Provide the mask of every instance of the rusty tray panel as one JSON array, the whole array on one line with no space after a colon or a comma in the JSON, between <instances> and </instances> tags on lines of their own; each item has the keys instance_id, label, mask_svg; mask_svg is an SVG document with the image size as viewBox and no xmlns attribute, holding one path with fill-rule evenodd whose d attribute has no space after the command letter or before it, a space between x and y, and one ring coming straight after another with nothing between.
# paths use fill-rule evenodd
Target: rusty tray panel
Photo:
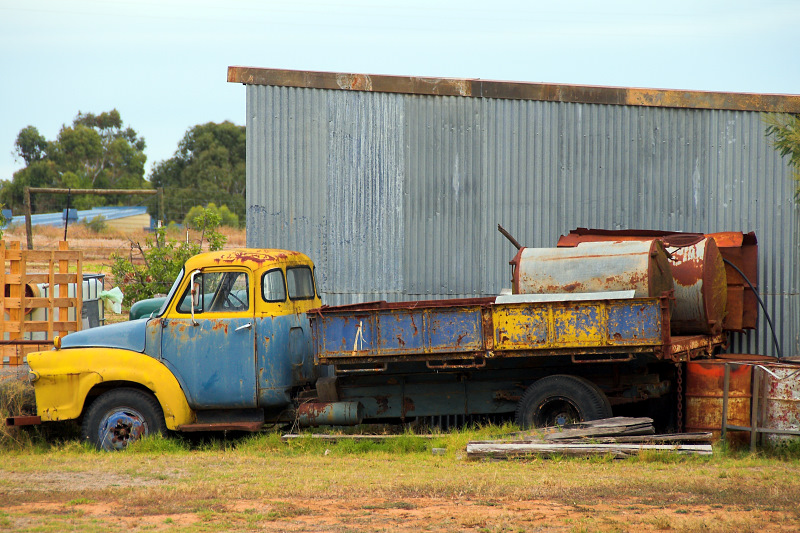
<instances>
[{"instance_id":1,"label":"rusty tray panel","mask_svg":"<svg viewBox=\"0 0 800 533\"><path fill-rule=\"evenodd\" d=\"M460 360L460 365L482 366L484 359L499 357L523 357L557 355L593 354L624 355L640 353L662 356L669 346L669 297L616 300L592 300L577 302L546 302L489 304L490 299L453 300L447 306L438 301L428 308L425 302L405 302L394 304L379 302L363 305L324 308L310 314L315 342L315 359L322 364L384 364L388 362Z\"/></svg>"}]
</instances>

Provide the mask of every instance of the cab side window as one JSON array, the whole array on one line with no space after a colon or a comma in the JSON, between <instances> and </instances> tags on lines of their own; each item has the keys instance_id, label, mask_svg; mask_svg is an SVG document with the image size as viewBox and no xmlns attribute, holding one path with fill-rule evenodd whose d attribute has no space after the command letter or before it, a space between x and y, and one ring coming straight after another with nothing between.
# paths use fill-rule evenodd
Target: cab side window
<instances>
[{"instance_id":1,"label":"cab side window","mask_svg":"<svg viewBox=\"0 0 800 533\"><path fill-rule=\"evenodd\" d=\"M194 279L195 293L195 300L194 313L217 313L246 311L250 308L249 299L249 278L246 272L211 272L196 275ZM192 287L188 286L184 293L177 308L178 313L191 313L192 299Z\"/></svg>"},{"instance_id":2,"label":"cab side window","mask_svg":"<svg viewBox=\"0 0 800 533\"><path fill-rule=\"evenodd\" d=\"M288 295L291 300L298 300L313 299L315 295L315 290L312 272L310 268L306 266L300 267L291 267L286 269L286 277L288 289Z\"/></svg>"},{"instance_id":3,"label":"cab side window","mask_svg":"<svg viewBox=\"0 0 800 533\"><path fill-rule=\"evenodd\" d=\"M282 302L286 300L286 288L283 273L281 269L274 269L265 273L262 278L262 298L267 302Z\"/></svg>"}]
</instances>

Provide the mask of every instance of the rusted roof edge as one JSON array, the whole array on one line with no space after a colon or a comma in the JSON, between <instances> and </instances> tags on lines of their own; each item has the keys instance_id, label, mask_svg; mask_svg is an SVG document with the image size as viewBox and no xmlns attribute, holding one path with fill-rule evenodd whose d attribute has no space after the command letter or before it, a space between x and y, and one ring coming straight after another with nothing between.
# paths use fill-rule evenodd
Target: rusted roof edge
<instances>
[{"instance_id":1,"label":"rusted roof edge","mask_svg":"<svg viewBox=\"0 0 800 533\"><path fill-rule=\"evenodd\" d=\"M800 113L800 95L743 93L637 88L499 81L472 79L440 78L305 71L235 66L229 66L227 82L255 85L394 93L422 95L475 97L581 103L676 108L705 109L770 112Z\"/></svg>"}]
</instances>

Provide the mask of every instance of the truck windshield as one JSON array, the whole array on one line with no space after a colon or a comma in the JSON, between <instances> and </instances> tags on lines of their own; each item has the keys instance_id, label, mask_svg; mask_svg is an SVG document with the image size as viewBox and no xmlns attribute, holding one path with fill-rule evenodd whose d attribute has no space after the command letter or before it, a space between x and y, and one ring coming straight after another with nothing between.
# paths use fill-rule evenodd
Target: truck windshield
<instances>
[{"instance_id":1,"label":"truck windshield","mask_svg":"<svg viewBox=\"0 0 800 533\"><path fill-rule=\"evenodd\" d=\"M165 311L183 277L184 273L184 269L182 268L172 285L161 307L155 315L156 316L161 316Z\"/></svg>"}]
</instances>

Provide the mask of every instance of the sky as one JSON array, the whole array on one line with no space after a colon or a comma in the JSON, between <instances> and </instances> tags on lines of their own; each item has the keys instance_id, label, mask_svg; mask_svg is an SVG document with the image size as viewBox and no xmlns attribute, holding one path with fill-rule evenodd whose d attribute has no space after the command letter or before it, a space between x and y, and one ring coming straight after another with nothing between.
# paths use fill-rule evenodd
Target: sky
<instances>
[{"instance_id":1,"label":"sky","mask_svg":"<svg viewBox=\"0 0 800 533\"><path fill-rule=\"evenodd\" d=\"M9 179L24 163L14 155L14 140L21 129L32 124L50 141L80 113L119 110L125 124L145 138L148 176L153 164L173 156L186 130L199 123L228 121L245 125L245 87L226 82L228 65L391 75L469 78L571 84L788 94L800 94L800 0L760 1L675 0L671 2L644 2L640 0L495 2L415 0L408 1L206 0L0 0L0 180Z\"/></svg>"}]
</instances>

